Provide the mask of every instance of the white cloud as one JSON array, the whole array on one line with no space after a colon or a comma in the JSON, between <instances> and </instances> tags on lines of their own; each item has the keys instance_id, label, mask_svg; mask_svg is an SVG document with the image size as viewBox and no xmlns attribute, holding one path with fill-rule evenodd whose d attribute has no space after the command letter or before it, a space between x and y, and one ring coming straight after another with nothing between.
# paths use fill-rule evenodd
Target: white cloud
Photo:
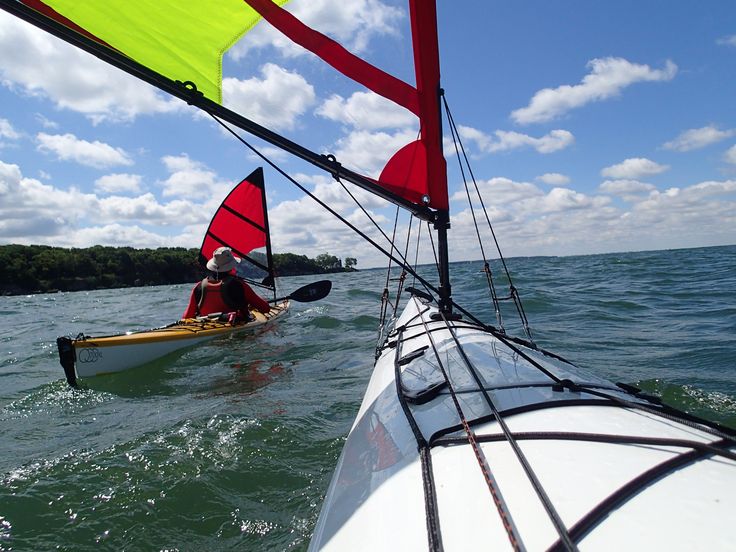
<instances>
[{"instance_id":1,"label":"white cloud","mask_svg":"<svg viewBox=\"0 0 736 552\"><path fill-rule=\"evenodd\" d=\"M520 124L547 122L562 116L571 110L592 102L604 100L619 95L623 89L638 82L671 80L677 72L677 67L672 61L667 61L664 69L653 69L646 65L632 63L622 58L609 57L591 60L588 65L592 72L585 76L579 85L563 85L554 89L546 88L536 92L528 106L513 111L511 115L513 120Z\"/></svg>"},{"instance_id":2,"label":"white cloud","mask_svg":"<svg viewBox=\"0 0 736 552\"><path fill-rule=\"evenodd\" d=\"M629 158L618 164L607 167L601 170L601 176L617 179L637 179L646 176L659 174L668 170L669 166L660 164L645 158Z\"/></svg>"},{"instance_id":3,"label":"white cloud","mask_svg":"<svg viewBox=\"0 0 736 552\"><path fill-rule=\"evenodd\" d=\"M736 238L736 180L702 182L691 186L660 191L649 184L632 181L611 181L601 186L601 191L618 195L625 201L615 205L609 197L587 194L564 188L556 188L545 194L538 189L528 188L528 194L494 196L488 185L482 192L504 253L520 255L551 254L555 255L710 245L733 243ZM452 259L479 258L478 251L471 248L477 242L470 210L453 211L451 239ZM501 182L507 188L523 192L525 183ZM489 242L493 239L485 228L481 228L481 235ZM475 215L481 221L482 213ZM503 179L490 179L497 182Z\"/></svg>"},{"instance_id":4,"label":"white cloud","mask_svg":"<svg viewBox=\"0 0 736 552\"><path fill-rule=\"evenodd\" d=\"M43 127L47 129L54 130L59 128L59 124L49 119L41 113L36 113L35 118L41 125Z\"/></svg>"},{"instance_id":5,"label":"white cloud","mask_svg":"<svg viewBox=\"0 0 736 552\"><path fill-rule=\"evenodd\" d=\"M59 160L72 161L90 167L101 169L122 165L132 165L133 161L127 153L121 148L115 148L105 143L97 141L91 142L79 139L72 134L54 135L39 133L36 137L38 144L37 149L42 152L55 154Z\"/></svg>"},{"instance_id":6,"label":"white cloud","mask_svg":"<svg viewBox=\"0 0 736 552\"><path fill-rule=\"evenodd\" d=\"M94 123L106 120L131 120L139 115L174 111L186 107L185 103L171 99L165 99L153 87L42 31L17 19L4 11L0 11L0 77L5 86L20 89L30 95L47 97L59 107L86 114Z\"/></svg>"},{"instance_id":7,"label":"white cloud","mask_svg":"<svg viewBox=\"0 0 736 552\"><path fill-rule=\"evenodd\" d=\"M112 174L101 177L95 181L95 191L99 193L123 193L136 194L141 192L141 175L122 173Z\"/></svg>"},{"instance_id":8,"label":"white cloud","mask_svg":"<svg viewBox=\"0 0 736 552\"><path fill-rule=\"evenodd\" d=\"M6 119L0 118L0 139L16 140L20 138L20 134L14 129L10 122Z\"/></svg>"},{"instance_id":9,"label":"white cloud","mask_svg":"<svg viewBox=\"0 0 736 552\"><path fill-rule=\"evenodd\" d=\"M645 183L635 180L610 180L602 183L599 188L602 192L615 195L629 196L649 193L657 189L651 184Z\"/></svg>"},{"instance_id":10,"label":"white cloud","mask_svg":"<svg viewBox=\"0 0 736 552\"><path fill-rule=\"evenodd\" d=\"M673 140L663 144L663 148L677 151L684 152L702 148L730 137L736 135L736 130L720 130L712 125L696 129L690 129L681 133L678 137Z\"/></svg>"},{"instance_id":11,"label":"white cloud","mask_svg":"<svg viewBox=\"0 0 736 552\"><path fill-rule=\"evenodd\" d=\"M510 179L502 177L497 177L489 180L477 182L478 188L486 205L492 204L495 205L512 203L543 195L543 191L533 184L524 182L516 182ZM467 196L464 190L451 195L451 201L458 201L467 202ZM471 192L471 198L473 202L477 201L477 196Z\"/></svg>"},{"instance_id":12,"label":"white cloud","mask_svg":"<svg viewBox=\"0 0 736 552\"><path fill-rule=\"evenodd\" d=\"M411 112L384 98L372 92L356 92L348 100L336 94L327 99L316 111L317 114L333 121L350 125L359 130L373 130L391 128L418 127L417 119Z\"/></svg>"},{"instance_id":13,"label":"white cloud","mask_svg":"<svg viewBox=\"0 0 736 552\"><path fill-rule=\"evenodd\" d=\"M305 24L339 42L350 51L357 54L364 52L374 37L398 36L398 27L405 15L403 11L395 7L388 6L377 0L355 0L348 2L336 2L332 0L310 0L306 2L287 3L284 7ZM266 23L259 25L248 34L246 39L239 42L227 52L235 61L245 58L252 50L269 46L277 47L284 56L294 56L303 55L306 51Z\"/></svg>"},{"instance_id":14,"label":"white cloud","mask_svg":"<svg viewBox=\"0 0 736 552\"><path fill-rule=\"evenodd\" d=\"M729 148L724 155L724 157L725 161L731 164L736 164L736 145L734 145Z\"/></svg>"},{"instance_id":15,"label":"white cloud","mask_svg":"<svg viewBox=\"0 0 736 552\"><path fill-rule=\"evenodd\" d=\"M718 39L717 42L718 44L723 45L732 46L736 46L736 35L731 35L729 36L723 37Z\"/></svg>"},{"instance_id":16,"label":"white cloud","mask_svg":"<svg viewBox=\"0 0 736 552\"><path fill-rule=\"evenodd\" d=\"M293 129L299 116L305 113L315 102L314 88L298 73L288 71L276 65L268 63L261 68L262 79L255 77L245 80L230 78L223 79L223 105L262 125L275 130Z\"/></svg>"},{"instance_id":17,"label":"white cloud","mask_svg":"<svg viewBox=\"0 0 736 552\"><path fill-rule=\"evenodd\" d=\"M569 131L557 129L539 138L535 138L518 132L497 130L491 136L473 128L460 125L457 130L461 138L475 143L482 152L489 153L494 153L529 147L543 154L552 153L566 148L573 144L575 140L574 136Z\"/></svg>"},{"instance_id":18,"label":"white cloud","mask_svg":"<svg viewBox=\"0 0 736 552\"><path fill-rule=\"evenodd\" d=\"M600 185L599 189L602 193L617 196L630 203L635 203L641 201L649 194L656 191L656 187L652 184L641 182L637 180L607 180Z\"/></svg>"},{"instance_id":19,"label":"white cloud","mask_svg":"<svg viewBox=\"0 0 736 552\"><path fill-rule=\"evenodd\" d=\"M393 134L382 132L353 131L336 143L335 156L341 163L367 175L377 177L392 155L404 146L417 138L416 133L411 131L400 131Z\"/></svg>"},{"instance_id":20,"label":"white cloud","mask_svg":"<svg viewBox=\"0 0 736 552\"><path fill-rule=\"evenodd\" d=\"M175 237L167 236L166 228L187 225L204 225L213 209L209 204L199 205L189 201L177 200L162 204L150 193L135 197L110 196L102 199L91 193L84 193L76 188L62 189L23 176L18 166L0 162L0 243L49 243L60 246L88 247L95 244L118 245L128 245L136 247L153 247L177 244L191 246L192 241L182 242ZM141 230L139 224L148 226L149 230ZM197 240L202 239L199 231Z\"/></svg>"},{"instance_id":21,"label":"white cloud","mask_svg":"<svg viewBox=\"0 0 736 552\"><path fill-rule=\"evenodd\" d=\"M221 196L220 201L234 184L220 180L215 172L199 162L191 159L185 154L177 156L165 156L162 161L167 169L171 174L166 180L159 183L162 188L162 195L166 197L177 196L188 198L211 198Z\"/></svg>"},{"instance_id":22,"label":"white cloud","mask_svg":"<svg viewBox=\"0 0 736 552\"><path fill-rule=\"evenodd\" d=\"M570 183L570 179L568 176L558 173L546 173L539 176L534 179L549 185L558 186L564 186Z\"/></svg>"}]
</instances>

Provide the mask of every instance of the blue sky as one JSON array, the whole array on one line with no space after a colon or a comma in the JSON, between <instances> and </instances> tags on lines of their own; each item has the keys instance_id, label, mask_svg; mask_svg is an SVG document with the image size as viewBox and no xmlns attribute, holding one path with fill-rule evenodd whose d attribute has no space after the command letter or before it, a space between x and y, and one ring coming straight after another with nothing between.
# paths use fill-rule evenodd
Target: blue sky
<instances>
[{"instance_id":1,"label":"blue sky","mask_svg":"<svg viewBox=\"0 0 736 552\"><path fill-rule=\"evenodd\" d=\"M733 244L736 237L736 3L727 0L704 2L651 1L585 2L438 1L442 82L505 255L560 255ZM0 243L48 244L69 247L108 245L198 247L213 211L234 184L262 163L204 115L4 13L0 13ZM335 154L342 163L376 176L392 153L415 137L417 124L413 116L357 86L262 24L225 56L223 103L317 152ZM287 7L309 24L386 71L414 83L406 4L400 1L356 0L292 0ZM265 170L274 250L312 256L322 253L357 257L359 268L384 264L373 250L271 169ZM370 231L370 223L328 175L246 136L284 169L360 227ZM448 155L452 221L451 260L479 259L455 159ZM394 209L358 190L357 195L387 230L393 222Z\"/></svg>"}]
</instances>

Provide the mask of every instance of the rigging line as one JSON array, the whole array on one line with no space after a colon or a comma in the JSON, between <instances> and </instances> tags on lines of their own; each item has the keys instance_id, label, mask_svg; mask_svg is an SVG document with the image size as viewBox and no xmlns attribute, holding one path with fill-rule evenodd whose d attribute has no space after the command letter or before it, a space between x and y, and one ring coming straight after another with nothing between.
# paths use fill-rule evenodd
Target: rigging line
<instances>
[{"instance_id":1,"label":"rigging line","mask_svg":"<svg viewBox=\"0 0 736 552\"><path fill-rule=\"evenodd\" d=\"M447 115L450 122L450 129L456 154L466 193L479 245L484 263L484 269L497 321L500 331L505 332L503 324L500 306L497 294L494 286L489 263L486 256L474 208L469 189L458 146L459 138L459 134L448 110Z\"/></svg>"},{"instance_id":2,"label":"rigging line","mask_svg":"<svg viewBox=\"0 0 736 552\"><path fill-rule=\"evenodd\" d=\"M397 287L396 299L395 300L393 318L395 319L398 311L401 295L402 294L407 272L403 269L399 279L399 284ZM407 226L407 234L406 238L403 258L406 260L408 257L408 253L411 237L412 223L414 219L413 215L411 213Z\"/></svg>"},{"instance_id":3,"label":"rigging line","mask_svg":"<svg viewBox=\"0 0 736 552\"><path fill-rule=\"evenodd\" d=\"M390 240L382 228L378 225L374 219L346 186L338 176L334 178L341 185L343 189L360 209L372 224L391 245L391 252L395 251L400 257L401 253L395 247L394 243L396 228L398 221L399 208L397 205L394 227L394 234ZM378 355L378 348L382 339L389 304L390 304L388 288L391 269L391 258L389 260L386 277L386 282L381 297L381 304L379 314L379 322L378 335L376 349L376 355ZM407 262L405 256L401 258L405 264Z\"/></svg>"},{"instance_id":4,"label":"rigging line","mask_svg":"<svg viewBox=\"0 0 736 552\"><path fill-rule=\"evenodd\" d=\"M463 360L470 373L476 382L479 390L485 399L509 444L512 448L548 515L559 535L561 541L567 550L574 551L579 550L572 540L568 530L543 487L527 458L524 454L503 417L502 417L483 384L475 368L465 352L456 334L455 330L448 320L443 312L439 311L440 315L452 337ZM463 420L464 424L468 423Z\"/></svg>"},{"instance_id":5,"label":"rigging line","mask_svg":"<svg viewBox=\"0 0 736 552\"><path fill-rule=\"evenodd\" d=\"M435 268L436 266L438 273L438 277L440 272L440 267L437 255L435 244L431 230L429 227L429 223L427 223L428 229L429 234L432 247L432 251L434 256L435 262Z\"/></svg>"},{"instance_id":6,"label":"rigging line","mask_svg":"<svg viewBox=\"0 0 736 552\"><path fill-rule=\"evenodd\" d=\"M431 551L442 550L442 541L439 520L436 490L431 461L431 450L407 402L402 388L400 362L400 354L403 350L405 328L398 332L394 358L394 380L398 400L416 441L422 468L422 476L425 504L425 510L428 533L429 547Z\"/></svg>"},{"instance_id":7,"label":"rigging line","mask_svg":"<svg viewBox=\"0 0 736 552\"><path fill-rule=\"evenodd\" d=\"M405 269L427 288L439 294L439 290L434 286L419 275L418 273L405 263L400 261L382 247L366 234L360 230L332 208L289 175L256 148L235 132L214 114L207 112L212 118L239 141L286 179L315 201L327 211L343 223L376 249L398 265Z\"/></svg>"},{"instance_id":8,"label":"rigging line","mask_svg":"<svg viewBox=\"0 0 736 552\"><path fill-rule=\"evenodd\" d=\"M661 417L668 420L677 422L687 426L721 438L733 442L736 446L736 436L732 434L730 435L722 431L720 426L716 425L706 420L700 420L686 413L670 407L665 404L660 405L663 411L647 405L643 403L638 403L631 401L600 391L584 387L580 389L586 393L604 398L616 403L623 407L644 411L655 416Z\"/></svg>"},{"instance_id":9,"label":"rigging line","mask_svg":"<svg viewBox=\"0 0 736 552\"><path fill-rule=\"evenodd\" d=\"M652 484L665 476L706 456L709 453L699 450L693 450L689 452L678 454L668 460L654 466L634 478L607 497L584 516L572 527L571 532L577 539L581 539L609 516L613 511ZM548 552L556 552L560 547L559 541L549 548ZM716 443L717 446L723 443Z\"/></svg>"},{"instance_id":10,"label":"rigging line","mask_svg":"<svg viewBox=\"0 0 736 552\"><path fill-rule=\"evenodd\" d=\"M396 214L394 230L394 235L390 239L386 234L382 228L375 222L375 220L345 185L339 177L336 179L342 187L355 203L362 211L374 226L391 245L391 250L397 253L405 264L407 262L406 258L402 256L399 250L394 246L396 226L398 220L399 206L396 207Z\"/></svg>"},{"instance_id":11,"label":"rigging line","mask_svg":"<svg viewBox=\"0 0 736 552\"><path fill-rule=\"evenodd\" d=\"M448 374L444 367L434 339L425 319L422 315L420 319L433 351L440 370L447 384L448 390L459 418L467 436L467 440L473 450L484 478L492 497L512 547L516 550L525 550L524 546L507 505L504 500L501 491L496 482L486 458L482 450L476 441L475 436L466 419ZM450 327L443 313L442 318L445 322L445 326Z\"/></svg>"},{"instance_id":12,"label":"rigging line","mask_svg":"<svg viewBox=\"0 0 736 552\"><path fill-rule=\"evenodd\" d=\"M415 270L418 265L418 257L420 241L421 237L422 225L421 220L417 219L418 221L418 228L417 235L415 253L414 266ZM412 282L412 286L417 282L415 277Z\"/></svg>"},{"instance_id":13,"label":"rigging line","mask_svg":"<svg viewBox=\"0 0 736 552\"><path fill-rule=\"evenodd\" d=\"M517 290L512 280L511 275L502 252L496 235L492 225L475 177L468 159L466 152L458 133L458 141L471 177L489 228L491 233L505 273L508 280L512 296L526 333L531 343L534 343L529 326L527 317ZM442 98L448 119L451 127L456 127L455 122L449 107L446 96L443 94Z\"/></svg>"}]
</instances>

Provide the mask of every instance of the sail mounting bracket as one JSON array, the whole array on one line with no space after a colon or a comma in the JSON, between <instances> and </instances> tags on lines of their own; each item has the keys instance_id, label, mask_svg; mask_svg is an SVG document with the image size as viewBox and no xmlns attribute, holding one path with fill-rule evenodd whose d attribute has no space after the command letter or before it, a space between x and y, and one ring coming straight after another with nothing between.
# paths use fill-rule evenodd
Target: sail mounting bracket
<instances>
[{"instance_id":1,"label":"sail mounting bracket","mask_svg":"<svg viewBox=\"0 0 736 552\"><path fill-rule=\"evenodd\" d=\"M200 91L198 89L195 83L191 81L183 81L175 80L176 84L180 86L185 90L187 104L191 105L198 106L202 98L204 98L204 94Z\"/></svg>"},{"instance_id":2,"label":"sail mounting bracket","mask_svg":"<svg viewBox=\"0 0 736 552\"><path fill-rule=\"evenodd\" d=\"M324 157L327 162L331 165L330 171L332 176L336 181L340 182L340 174L342 166L340 162L336 159L335 155L331 154L323 154L322 157Z\"/></svg>"}]
</instances>

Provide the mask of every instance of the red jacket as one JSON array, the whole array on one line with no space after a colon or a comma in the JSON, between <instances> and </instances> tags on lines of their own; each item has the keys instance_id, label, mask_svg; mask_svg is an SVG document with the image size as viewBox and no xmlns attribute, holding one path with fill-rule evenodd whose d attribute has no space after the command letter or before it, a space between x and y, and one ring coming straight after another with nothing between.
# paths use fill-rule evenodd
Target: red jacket
<instances>
[{"instance_id":1,"label":"red jacket","mask_svg":"<svg viewBox=\"0 0 736 552\"><path fill-rule=\"evenodd\" d=\"M238 278L230 278L223 280L215 280L207 278L197 283L192 290L189 303L182 318L191 318L197 316L204 316L211 313L237 311L241 317L247 318L250 305L260 312L267 313L270 309L268 303L253 291L248 284ZM222 286L239 286L242 290L246 304L236 309L230 306L223 295L223 292L231 291ZM199 305L202 292L204 296Z\"/></svg>"}]
</instances>

